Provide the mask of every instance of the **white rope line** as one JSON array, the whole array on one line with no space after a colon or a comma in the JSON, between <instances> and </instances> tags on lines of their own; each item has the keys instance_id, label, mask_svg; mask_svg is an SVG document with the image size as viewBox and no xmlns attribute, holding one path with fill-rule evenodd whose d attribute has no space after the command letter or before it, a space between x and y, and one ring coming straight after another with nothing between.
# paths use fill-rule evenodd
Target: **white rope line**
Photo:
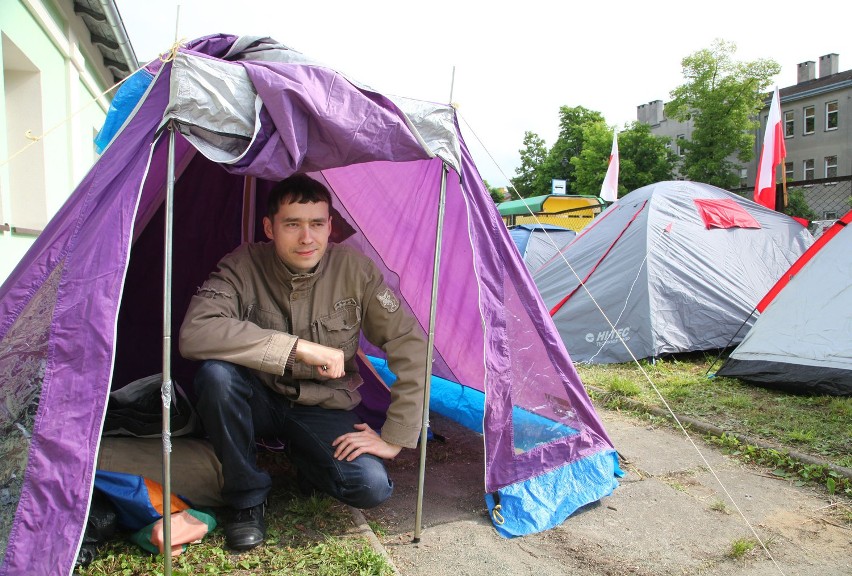
<instances>
[{"instance_id":1,"label":"white rope line","mask_svg":"<svg viewBox=\"0 0 852 576\"><path fill-rule=\"evenodd\" d=\"M591 300L618 338L648 383L654 391L683 434L687 439L721 488L766 554L780 574L784 576L784 572L778 564L766 545L757 533L752 524L745 515L716 472L680 421L653 381L635 356L622 336L617 331L615 327L565 256L558 248L545 229L544 231L546 236L556 249L563 261L572 272ZM486 152L502 175L508 181L511 188L520 199L522 199L508 177L504 173L470 125L463 119L465 124ZM538 218L531 210L529 206L524 202L525 206L537 223L542 224Z\"/></svg>"},{"instance_id":2,"label":"white rope line","mask_svg":"<svg viewBox=\"0 0 852 576\"><path fill-rule=\"evenodd\" d=\"M61 127L67 123L76 116L85 110L100 98L104 96L122 84L131 75L128 75L120 81L109 88L103 91L91 99L78 109L66 117L39 136L33 135L30 130L25 131L25 136L30 142L16 152L0 162L0 167L4 166L34 145L42 141L44 137Z\"/></svg>"},{"instance_id":3,"label":"white rope line","mask_svg":"<svg viewBox=\"0 0 852 576\"><path fill-rule=\"evenodd\" d=\"M471 132L471 133L491 160L496 168L508 183L507 189L508 188L512 190L519 200L525 200L525 199L521 197L512 183L511 179L506 175L502 168L466 120L456 108L456 116L461 119ZM528 210L530 215L535 219L538 224L542 224L531 210L525 201L524 201L524 205ZM552 246L556 247L555 241Z\"/></svg>"},{"instance_id":4,"label":"white rope line","mask_svg":"<svg viewBox=\"0 0 852 576\"><path fill-rule=\"evenodd\" d=\"M4 166L34 145L42 141L47 136L67 123L76 116L81 113L102 97L116 89L137 72L146 67L149 63L145 63L116 83L110 87L96 95L75 111L70 114L40 135L33 135L31 130L25 131L25 136L30 142L20 149L0 162L0 167ZM179 48L184 45L186 39L182 39L174 44L171 48L160 55L160 61L167 62L173 59Z\"/></svg>"},{"instance_id":5,"label":"white rope line","mask_svg":"<svg viewBox=\"0 0 852 576\"><path fill-rule=\"evenodd\" d=\"M660 235L651 247L646 252L634 278L626 297L622 308L614 323L615 327L619 324L637 282L647 261L648 257L650 253L664 236L667 230L663 229ZM613 339L608 335L597 351L586 361L583 363L590 365L595 358L603 349L603 347ZM617 331L613 326L613 330L610 334L617 334Z\"/></svg>"}]
</instances>

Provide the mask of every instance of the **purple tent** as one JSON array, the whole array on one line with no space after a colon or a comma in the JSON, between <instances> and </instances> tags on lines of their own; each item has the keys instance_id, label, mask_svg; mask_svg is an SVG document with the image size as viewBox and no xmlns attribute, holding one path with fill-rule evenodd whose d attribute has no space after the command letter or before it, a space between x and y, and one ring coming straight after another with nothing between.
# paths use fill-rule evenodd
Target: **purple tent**
<instances>
[{"instance_id":1,"label":"purple tent","mask_svg":"<svg viewBox=\"0 0 852 576\"><path fill-rule=\"evenodd\" d=\"M486 451L484 492L500 533L512 537L555 526L580 507L612 492L619 472L615 451L581 384L559 336L468 153L451 106L383 96L269 39L216 35L192 41L167 62L155 61L139 73L147 86L134 108L110 114L127 116L97 162L0 290L0 373L5 401L0 411L5 440L0 458L12 471L1 479L11 495L0 511L1 574L67 574L71 572L86 521L108 392L136 379L163 371L164 199L166 195L170 132L174 133L174 218L171 287L172 333L176 333L191 295L222 255L244 242L262 238L260 207L272 183L296 172L306 172L333 190L335 209L352 226L351 236L339 240L356 246L373 258L426 331L435 312L432 406L483 432ZM192 381L193 364L181 359L175 346L171 353L173 378L185 384ZM433 268L439 236L441 240L437 300L432 308ZM380 361L381 351L367 349Z\"/></svg>"}]
</instances>

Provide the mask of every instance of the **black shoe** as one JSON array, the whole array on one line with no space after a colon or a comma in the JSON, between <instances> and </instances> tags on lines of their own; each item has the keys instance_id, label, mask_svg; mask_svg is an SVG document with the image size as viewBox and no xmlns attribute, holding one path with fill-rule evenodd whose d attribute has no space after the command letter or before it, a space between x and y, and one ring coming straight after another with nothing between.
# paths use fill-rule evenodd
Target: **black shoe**
<instances>
[{"instance_id":1,"label":"black shoe","mask_svg":"<svg viewBox=\"0 0 852 576\"><path fill-rule=\"evenodd\" d=\"M264 518L266 502L246 509L236 510L230 522L225 528L225 536L227 545L231 548L238 551L247 551L263 543L266 533Z\"/></svg>"}]
</instances>

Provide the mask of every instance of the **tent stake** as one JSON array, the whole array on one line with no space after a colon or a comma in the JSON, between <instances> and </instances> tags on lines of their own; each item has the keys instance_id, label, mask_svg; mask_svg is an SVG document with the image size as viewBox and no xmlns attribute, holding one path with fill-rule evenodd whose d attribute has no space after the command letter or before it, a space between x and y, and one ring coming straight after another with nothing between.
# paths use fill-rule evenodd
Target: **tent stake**
<instances>
[{"instance_id":1,"label":"tent stake","mask_svg":"<svg viewBox=\"0 0 852 576\"><path fill-rule=\"evenodd\" d=\"M172 572L171 543L171 511L170 460L171 447L170 414L172 380L171 379L171 304L172 270L173 213L174 195L174 182L175 128L174 123L169 123L169 141L165 206L164 245L163 323L163 367L161 392L163 405L162 410L163 479L163 540L164 576L170 576Z\"/></svg>"},{"instance_id":2,"label":"tent stake","mask_svg":"<svg viewBox=\"0 0 852 576\"><path fill-rule=\"evenodd\" d=\"M433 279L431 296L429 330L428 338L423 410L420 443L420 456L418 486L413 543L419 543L420 539L424 488L426 456L429 420L429 409L433 354L438 288L439 271L441 256L442 235L446 198L447 172L446 164L443 164L441 186L438 209L438 218L436 232L435 253L433 267Z\"/></svg>"}]
</instances>

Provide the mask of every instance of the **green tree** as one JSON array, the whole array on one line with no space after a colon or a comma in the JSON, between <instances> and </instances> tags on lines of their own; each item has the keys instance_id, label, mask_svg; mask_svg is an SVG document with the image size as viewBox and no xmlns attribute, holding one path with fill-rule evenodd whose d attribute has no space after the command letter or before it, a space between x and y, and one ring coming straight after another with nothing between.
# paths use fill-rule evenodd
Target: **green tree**
<instances>
[{"instance_id":1,"label":"green tree","mask_svg":"<svg viewBox=\"0 0 852 576\"><path fill-rule=\"evenodd\" d=\"M650 184L673 179L678 160L677 154L669 148L669 139L664 136L657 136L652 134L650 125L634 121L628 128L619 134L618 139L620 167L619 182L619 191L620 195Z\"/></svg>"},{"instance_id":2,"label":"green tree","mask_svg":"<svg viewBox=\"0 0 852 576\"><path fill-rule=\"evenodd\" d=\"M737 165L732 158L746 164L754 156L754 132L758 125L758 115L765 104L765 93L772 78L780 72L780 65L770 59L760 59L750 62L738 62L733 59L736 44L717 39L710 49L700 50L681 60L686 82L671 92L672 100L665 105L665 112L668 117L681 122L693 121L692 139L677 142L685 150L681 173L691 180L715 185L724 188L732 188L738 185Z\"/></svg>"},{"instance_id":3,"label":"green tree","mask_svg":"<svg viewBox=\"0 0 852 576\"><path fill-rule=\"evenodd\" d=\"M591 110L581 106L574 107L562 106L559 111L560 125L559 136L541 166L540 173L547 187L545 194L550 192L552 179L566 179L566 192L572 194L581 193L576 190L576 183L575 164L572 163L572 159L580 156L584 146L585 138L584 130L587 125L604 124L604 118L600 112Z\"/></svg>"},{"instance_id":4,"label":"green tree","mask_svg":"<svg viewBox=\"0 0 852 576\"><path fill-rule=\"evenodd\" d=\"M497 204L501 203L505 200L504 195L504 189L500 188L493 187L489 184L487 180L483 180L483 184L488 191L493 201Z\"/></svg>"},{"instance_id":5,"label":"green tree","mask_svg":"<svg viewBox=\"0 0 852 576\"><path fill-rule=\"evenodd\" d=\"M562 106L559 111L560 129L557 140L552 148L548 150L543 139L531 132L525 132L524 148L520 150L521 158L521 165L516 171L516 177L511 181L521 197L526 197L550 194L552 189L552 180L557 179L566 179L566 192L574 193L574 166L571 162L572 158L578 156L583 148L584 137L583 130L584 126L591 123L603 122L603 117L599 112L589 110L581 106L575 107Z\"/></svg>"},{"instance_id":6,"label":"green tree","mask_svg":"<svg viewBox=\"0 0 852 576\"><path fill-rule=\"evenodd\" d=\"M667 146L668 137L651 135L650 125L634 122L618 134L619 168L619 197L640 187L673 178L677 157ZM594 122L586 125L584 129L584 145L580 155L570 160L575 168L575 182L576 194L599 194L607 169L612 146L613 129L602 122Z\"/></svg>"},{"instance_id":7,"label":"green tree","mask_svg":"<svg viewBox=\"0 0 852 576\"><path fill-rule=\"evenodd\" d=\"M539 170L547 155L547 149L544 140L535 133L527 131L524 136L523 148L519 150L521 162L520 166L516 169L516 175L511 181L512 185L519 196L523 198L549 193L549 188L543 192L541 190Z\"/></svg>"},{"instance_id":8,"label":"green tree","mask_svg":"<svg viewBox=\"0 0 852 576\"><path fill-rule=\"evenodd\" d=\"M798 188L788 189L787 200L787 206L781 211L790 216L795 216L807 219L808 221L818 220L819 216L814 212L807 203L805 197L803 190Z\"/></svg>"},{"instance_id":9,"label":"green tree","mask_svg":"<svg viewBox=\"0 0 852 576\"><path fill-rule=\"evenodd\" d=\"M579 154L572 157L570 161L573 168L573 193L578 194L599 195L607 169L612 146L613 130L602 121L586 123L583 128L583 147ZM621 180L619 177L619 195L623 189Z\"/></svg>"}]
</instances>

